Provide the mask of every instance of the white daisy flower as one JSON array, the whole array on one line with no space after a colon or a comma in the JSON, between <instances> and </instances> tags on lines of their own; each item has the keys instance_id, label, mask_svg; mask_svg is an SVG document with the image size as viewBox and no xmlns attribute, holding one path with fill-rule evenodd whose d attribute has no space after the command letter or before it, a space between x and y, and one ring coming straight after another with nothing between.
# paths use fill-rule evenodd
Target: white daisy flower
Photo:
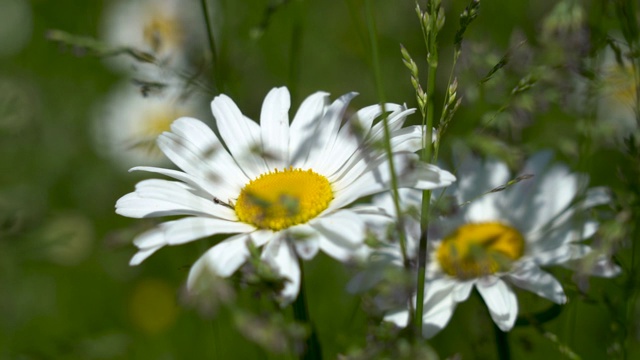
<instances>
[{"instance_id":1,"label":"white daisy flower","mask_svg":"<svg viewBox=\"0 0 640 360\"><path fill-rule=\"evenodd\" d=\"M493 320L502 331L509 331L513 326L518 313L518 302L512 286L527 290L558 304L568 301L560 283L541 267L558 265L578 271L579 261L593 257L590 268L590 275L609 277L617 275L620 270L603 254L598 255L590 246L581 242L593 236L599 224L586 213L589 208L609 202L606 189L594 187L586 191L584 198L577 198L584 191L585 178L571 173L563 165L550 165L551 153L542 152L532 156L521 173L535 175L502 191L498 190L513 179L506 165L497 161L482 162L471 160L463 163L459 170L459 181L444 193L452 197L457 204L462 204L452 217L432 220L429 231L429 256L425 289L423 320L423 335L429 339L446 326L459 302L465 302L474 286L486 303ZM420 209L421 193L415 190L406 190L400 194L404 208ZM415 257L419 230L418 219L408 219L409 253ZM408 311L404 309L391 312L384 318L400 326L407 326ZM390 197L386 194L375 199L374 203L393 212ZM398 249L384 249L394 263L400 265ZM482 194L494 189L499 191Z\"/></svg>"},{"instance_id":2,"label":"white daisy flower","mask_svg":"<svg viewBox=\"0 0 640 360\"><path fill-rule=\"evenodd\" d=\"M175 67L185 67L188 63L188 53L195 44L200 44L204 39L204 21L199 7L194 4L185 5L183 1L177 0L119 0L111 2L105 10L101 30L106 41L115 46L125 46L154 55L161 63ZM116 68L128 70L132 68L139 70L149 70L150 64L135 62L130 59L119 58L112 63Z\"/></svg>"},{"instance_id":3,"label":"white daisy flower","mask_svg":"<svg viewBox=\"0 0 640 360\"><path fill-rule=\"evenodd\" d=\"M604 52L604 59L601 65L600 76L598 84L598 112L597 116L602 134L603 133L602 137L608 140L612 138L618 140L623 138L636 131L638 127L636 116L636 74L629 60L623 57L623 63L619 64L615 59L614 51L609 50ZM623 53L629 52L627 49L622 49Z\"/></svg>"},{"instance_id":4,"label":"white daisy flower","mask_svg":"<svg viewBox=\"0 0 640 360\"><path fill-rule=\"evenodd\" d=\"M97 150L105 156L126 167L138 165L160 165L168 162L156 144L155 139L162 133L170 130L171 123L177 118L185 116L196 116L200 114L203 103L196 94L186 94L178 86L170 86L160 92L144 96L140 92L138 88L128 83L116 86L109 94L106 101L100 103L95 112L92 131Z\"/></svg>"},{"instance_id":5,"label":"white daisy flower","mask_svg":"<svg viewBox=\"0 0 640 360\"><path fill-rule=\"evenodd\" d=\"M136 218L176 215L188 215L182 219L166 222L136 238L133 243L140 249L130 262L135 266L164 246L181 244L216 234L237 233L209 249L193 266L189 274L188 287L192 285L201 272L206 271L225 277L235 272L249 257L248 240L258 247L264 246L261 257L287 281L281 295L284 304L293 301L299 292L300 278L299 258L309 260L320 250L339 260L348 260L363 244L366 220L385 217L383 210L370 206L346 207L357 199L389 189L390 176L388 160L378 143L383 139L383 122L373 123L383 112L378 104L361 109L343 125L343 116L355 92L344 95L328 105L328 93L319 92L310 96L302 103L293 120L289 125L290 94L286 88L275 88L268 93L263 103L259 124L244 116L234 102L225 95L216 96L211 105L220 138L207 126L194 118L180 118L171 125L171 131L161 135L158 140L159 147L182 171L148 167L137 167L133 169L163 174L179 181L153 179L139 182L135 191L122 197L116 204L116 213ZM392 137L391 143L400 186L430 189L448 185L456 179L451 174L434 166L419 162L415 152L421 148L422 128L418 126L402 127L406 117L415 111L396 104L385 104Z\"/></svg>"}]
</instances>

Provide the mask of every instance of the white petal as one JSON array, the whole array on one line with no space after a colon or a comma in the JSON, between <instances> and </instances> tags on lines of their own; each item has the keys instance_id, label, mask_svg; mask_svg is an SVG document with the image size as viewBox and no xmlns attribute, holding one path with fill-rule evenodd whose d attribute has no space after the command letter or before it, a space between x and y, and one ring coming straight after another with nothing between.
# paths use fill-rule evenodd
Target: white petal
<instances>
[{"instance_id":1,"label":"white petal","mask_svg":"<svg viewBox=\"0 0 640 360\"><path fill-rule=\"evenodd\" d=\"M536 216L536 221L532 226L531 230L547 225L553 219L566 209L574 198L578 190L578 184L577 177L571 174L566 167L557 165L553 167L545 173L543 178L539 186L539 192L534 195L532 206L539 206Z\"/></svg>"},{"instance_id":2,"label":"white petal","mask_svg":"<svg viewBox=\"0 0 640 360\"><path fill-rule=\"evenodd\" d=\"M250 234L252 242L256 247L260 247L272 240L275 236L278 236L278 233L270 230L258 230L256 231L255 231Z\"/></svg>"},{"instance_id":3,"label":"white petal","mask_svg":"<svg viewBox=\"0 0 640 360\"><path fill-rule=\"evenodd\" d=\"M164 175L183 182L188 185L194 189L198 190L204 194L207 194L211 196L215 196L215 191L209 190L210 185L206 183L205 179L201 179L189 174L180 171L155 167L141 166L130 168L129 172L138 171L143 171L160 174Z\"/></svg>"},{"instance_id":4,"label":"white petal","mask_svg":"<svg viewBox=\"0 0 640 360\"><path fill-rule=\"evenodd\" d=\"M269 168L283 168L289 165L289 122L288 113L290 106L290 96L286 87L272 89L267 95L264 101L260 117L261 136L264 152L269 155L266 160Z\"/></svg>"},{"instance_id":5,"label":"white petal","mask_svg":"<svg viewBox=\"0 0 640 360\"><path fill-rule=\"evenodd\" d=\"M404 151L411 152L416 152L422 148L423 127L415 125L402 128L393 133L391 139L391 147L394 152L400 152Z\"/></svg>"},{"instance_id":6,"label":"white petal","mask_svg":"<svg viewBox=\"0 0 640 360\"><path fill-rule=\"evenodd\" d=\"M329 160L326 156L331 150L335 144L342 120L344 114L347 108L349 103L357 94L352 92L344 95L337 99L329 106L321 119L319 124L313 137L309 140L312 151L309 152L309 156L306 162L303 166L305 168L310 168L321 173L327 173L323 170L325 165Z\"/></svg>"},{"instance_id":7,"label":"white petal","mask_svg":"<svg viewBox=\"0 0 640 360\"><path fill-rule=\"evenodd\" d=\"M457 285L454 281L450 281L443 279L431 281L425 284L425 297L422 333L425 338L431 338L444 328L450 320L457 305L457 301L452 297L452 291Z\"/></svg>"},{"instance_id":8,"label":"white petal","mask_svg":"<svg viewBox=\"0 0 640 360\"><path fill-rule=\"evenodd\" d=\"M557 265L581 259L593 251L590 246L582 244L567 244L546 252L541 252L533 255L534 258L537 265L545 266L550 265Z\"/></svg>"},{"instance_id":9,"label":"white petal","mask_svg":"<svg viewBox=\"0 0 640 360\"><path fill-rule=\"evenodd\" d=\"M408 324L409 318L409 314L408 310L397 310L399 311L390 312L384 316L384 320L388 322L391 322L398 326L403 328L407 326Z\"/></svg>"},{"instance_id":10,"label":"white petal","mask_svg":"<svg viewBox=\"0 0 640 360\"><path fill-rule=\"evenodd\" d=\"M477 222L494 221L498 219L502 219L504 216L501 208L497 203L499 200L499 193L490 193L474 199L466 205L465 219L469 222Z\"/></svg>"},{"instance_id":11,"label":"white petal","mask_svg":"<svg viewBox=\"0 0 640 360\"><path fill-rule=\"evenodd\" d=\"M219 219L193 217L189 217L183 219L167 222L160 225L165 234L167 244L172 245L182 244L187 242L217 234L243 233L247 233L256 229L252 226L242 222Z\"/></svg>"},{"instance_id":12,"label":"white petal","mask_svg":"<svg viewBox=\"0 0 640 360\"><path fill-rule=\"evenodd\" d=\"M351 249L347 247L342 243L338 240L334 238L329 238L324 236L320 236L318 240L319 244L319 248L326 254L339 261L345 262L353 258L356 254L356 249Z\"/></svg>"},{"instance_id":13,"label":"white petal","mask_svg":"<svg viewBox=\"0 0 640 360\"><path fill-rule=\"evenodd\" d=\"M410 187L422 190L430 190L451 185L457 178L449 172L431 164L427 164L423 162L418 162L413 172L410 176L399 178L399 187Z\"/></svg>"},{"instance_id":14,"label":"white petal","mask_svg":"<svg viewBox=\"0 0 640 360\"><path fill-rule=\"evenodd\" d=\"M553 276L532 264L507 275L507 278L515 285L521 288L532 292L540 296L550 300L558 304L564 304L567 300L561 285Z\"/></svg>"},{"instance_id":15,"label":"white petal","mask_svg":"<svg viewBox=\"0 0 640 360\"><path fill-rule=\"evenodd\" d=\"M609 188L603 187L595 187L587 190L585 194L585 198L581 207L587 209L596 206L610 203L612 200Z\"/></svg>"},{"instance_id":16,"label":"white petal","mask_svg":"<svg viewBox=\"0 0 640 360\"><path fill-rule=\"evenodd\" d=\"M281 292L282 302L282 307L294 301L299 292L301 275L298 260L293 250L285 237L280 237L269 242L263 251L262 256L263 260L272 266L279 275L286 279L285 285Z\"/></svg>"},{"instance_id":17,"label":"white petal","mask_svg":"<svg viewBox=\"0 0 640 360\"><path fill-rule=\"evenodd\" d=\"M220 198L235 197L240 190L249 180L232 158L209 127L194 119L182 118L175 121L172 125L172 133L164 133L158 139L158 145L173 162L186 172L204 180L208 190Z\"/></svg>"},{"instance_id":18,"label":"white petal","mask_svg":"<svg viewBox=\"0 0 640 360\"><path fill-rule=\"evenodd\" d=\"M518 305L516 296L512 289L505 283L501 280L498 280L490 284L486 284L481 281L476 283L476 287L483 298L489 310L491 317L498 327L503 331L508 331L514 326L518 311Z\"/></svg>"},{"instance_id":19,"label":"white petal","mask_svg":"<svg viewBox=\"0 0 640 360\"><path fill-rule=\"evenodd\" d=\"M504 207L512 210L505 213L509 220L525 233L537 231L548 225L566 210L575 197L579 189L579 176L570 173L567 167L560 165L556 165L546 169L547 164L550 158L550 153L536 154L527 164L523 173L533 174L534 178L522 182L514 186L514 191L509 191L502 195L504 199Z\"/></svg>"},{"instance_id":20,"label":"white petal","mask_svg":"<svg viewBox=\"0 0 640 360\"><path fill-rule=\"evenodd\" d=\"M163 246L159 246L155 247L152 247L141 249L133 256L129 263L130 266L134 266L138 265L162 247Z\"/></svg>"},{"instance_id":21,"label":"white petal","mask_svg":"<svg viewBox=\"0 0 640 360\"><path fill-rule=\"evenodd\" d=\"M467 281L459 284L452 290L452 297L454 301L458 302L462 302L467 300L470 295L471 292L475 283L475 281Z\"/></svg>"},{"instance_id":22,"label":"white petal","mask_svg":"<svg viewBox=\"0 0 640 360\"><path fill-rule=\"evenodd\" d=\"M363 219L357 214L350 210L343 209L334 213L316 218L310 225L325 237L342 246L348 249L354 250L362 244L364 240L365 230L365 224Z\"/></svg>"},{"instance_id":23,"label":"white petal","mask_svg":"<svg viewBox=\"0 0 640 360\"><path fill-rule=\"evenodd\" d=\"M216 234L230 233L249 232L254 230L253 226L244 223L212 218L190 217L162 223L155 228L139 235L134 239L133 243L140 249L158 248L167 245L176 245L181 244L202 238Z\"/></svg>"},{"instance_id":24,"label":"white petal","mask_svg":"<svg viewBox=\"0 0 640 360\"><path fill-rule=\"evenodd\" d=\"M133 244L140 249L146 249L154 247L162 246L166 245L163 232L159 227L155 227L136 236L133 241Z\"/></svg>"},{"instance_id":25,"label":"white petal","mask_svg":"<svg viewBox=\"0 0 640 360\"><path fill-rule=\"evenodd\" d=\"M124 216L138 218L155 217L171 215L193 215L211 217L217 217L229 220L237 220L233 211L221 205L216 204L211 200L195 195L182 183L158 179L143 180L137 184L134 192L125 195L116 202L116 213Z\"/></svg>"},{"instance_id":26,"label":"white petal","mask_svg":"<svg viewBox=\"0 0 640 360\"><path fill-rule=\"evenodd\" d=\"M465 158L458 167L458 174L460 174L460 178L457 184L458 201L463 202L473 200L485 193L499 186L507 183L510 179L510 172L507 166L502 162L494 160L487 160L483 162L472 156Z\"/></svg>"},{"instance_id":27,"label":"white petal","mask_svg":"<svg viewBox=\"0 0 640 360\"><path fill-rule=\"evenodd\" d=\"M535 257L541 253L553 252L560 248L573 242L578 242L591 237L598 230L598 223L594 221L586 221L582 226L574 221L570 220L546 233L538 234L528 234L527 239L528 244L527 253Z\"/></svg>"},{"instance_id":28,"label":"white petal","mask_svg":"<svg viewBox=\"0 0 640 360\"><path fill-rule=\"evenodd\" d=\"M321 235L317 231L307 224L303 224L290 228L288 231L288 236L292 242L298 256L305 260L309 260L316 256L319 249L319 239Z\"/></svg>"},{"instance_id":29,"label":"white petal","mask_svg":"<svg viewBox=\"0 0 640 360\"><path fill-rule=\"evenodd\" d=\"M164 239L164 235L161 229L157 228L154 228L138 235L133 242L140 250L134 255L130 261L131 266L139 265L143 261L165 245Z\"/></svg>"},{"instance_id":30,"label":"white petal","mask_svg":"<svg viewBox=\"0 0 640 360\"><path fill-rule=\"evenodd\" d=\"M390 179L389 163L387 157L383 157L366 165L366 169L361 171L361 165L356 166L344 177L334 182L335 200L329 205L329 209L336 209L345 206L359 198L381 192L389 189ZM403 152L394 154L394 163L400 187L411 187L426 190L450 185L456 178L450 173L440 169L436 166L419 162L416 154Z\"/></svg>"},{"instance_id":31,"label":"white petal","mask_svg":"<svg viewBox=\"0 0 640 360\"><path fill-rule=\"evenodd\" d=\"M241 265L245 263L249 256L249 252L247 246L247 242L249 238L249 234L240 234L229 238L212 247L195 262L190 271L187 282L188 288L192 288L197 278L203 270L210 271L221 277L227 277L234 273Z\"/></svg>"},{"instance_id":32,"label":"white petal","mask_svg":"<svg viewBox=\"0 0 640 360\"><path fill-rule=\"evenodd\" d=\"M309 152L312 148L313 140L316 135L316 130L320 124L320 119L323 117L328 101L329 94L325 92L316 92L305 99L297 112L291 124L289 145L290 153L290 163L295 167L301 167L307 160Z\"/></svg>"},{"instance_id":33,"label":"white petal","mask_svg":"<svg viewBox=\"0 0 640 360\"><path fill-rule=\"evenodd\" d=\"M587 268L589 274L595 276L609 278L617 276L622 272L621 268L613 263L609 257L603 254L596 259L595 263L591 266ZM571 267L575 270L576 268L575 266Z\"/></svg>"},{"instance_id":34,"label":"white petal","mask_svg":"<svg viewBox=\"0 0 640 360\"><path fill-rule=\"evenodd\" d=\"M605 254L594 254L594 249L586 245L571 245L562 252L557 252L557 256L561 261L556 261L554 263L582 274L586 274L603 277L613 277L618 275L621 271L621 269L611 261L610 257Z\"/></svg>"},{"instance_id":35,"label":"white petal","mask_svg":"<svg viewBox=\"0 0 640 360\"><path fill-rule=\"evenodd\" d=\"M382 107L378 104L368 106L357 111L349 120L349 122L353 122L362 132L362 137L369 137L369 133L372 127L372 125L375 119L380 116L383 112ZM396 104L390 103L386 103L384 107L384 111L395 113L405 110L403 106Z\"/></svg>"},{"instance_id":36,"label":"white petal","mask_svg":"<svg viewBox=\"0 0 640 360\"><path fill-rule=\"evenodd\" d=\"M366 108L362 114L365 118L358 116L359 112L341 127L333 147L326 154L324 163L317 164L324 174L330 176L336 173L340 169L347 165L347 161L352 157L361 158L370 156L371 150L370 146L375 145L369 135L370 128L374 118L366 118L368 115L381 115L381 107L378 105ZM394 135L402 136L404 134L392 134L391 144L394 152L403 150L406 146L401 145L405 139L393 139ZM405 108L394 104L385 104L391 108L385 110L390 111L393 109L403 109ZM365 149L365 143L370 147Z\"/></svg>"},{"instance_id":37,"label":"white petal","mask_svg":"<svg viewBox=\"0 0 640 360\"><path fill-rule=\"evenodd\" d=\"M392 133L401 128L405 121L407 116L415 112L415 109L408 109L402 105L401 107L397 108L390 114L388 116L387 122L389 131ZM384 139L384 122L379 120L372 128L368 136L367 135L367 140L372 142L376 142Z\"/></svg>"},{"instance_id":38,"label":"white petal","mask_svg":"<svg viewBox=\"0 0 640 360\"><path fill-rule=\"evenodd\" d=\"M211 106L213 114L216 119L220 134L225 144L236 161L248 177L252 179L269 170L261 155L255 153L255 150L261 150L261 145L260 138L256 138L254 129L257 124L244 117L237 105L227 96L223 94L218 96L212 101Z\"/></svg>"}]
</instances>

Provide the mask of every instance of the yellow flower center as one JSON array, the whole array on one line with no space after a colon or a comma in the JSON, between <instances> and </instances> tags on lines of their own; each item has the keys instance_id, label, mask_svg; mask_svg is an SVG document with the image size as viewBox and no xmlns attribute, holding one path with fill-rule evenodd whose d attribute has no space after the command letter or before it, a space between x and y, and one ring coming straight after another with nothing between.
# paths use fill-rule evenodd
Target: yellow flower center
<instances>
[{"instance_id":1,"label":"yellow flower center","mask_svg":"<svg viewBox=\"0 0 640 360\"><path fill-rule=\"evenodd\" d=\"M621 67L616 64L609 67L605 77L605 82L607 89L613 97L616 100L624 105L631 106L635 104L636 98L635 91L636 91L634 71L630 66Z\"/></svg>"},{"instance_id":2,"label":"yellow flower center","mask_svg":"<svg viewBox=\"0 0 640 360\"><path fill-rule=\"evenodd\" d=\"M330 183L325 177L310 170L295 169L291 167L282 171L277 170L262 175L252 180L242 189L235 205L235 211L240 221L252 224L259 228L270 229L277 231L299 224L304 223L313 218L326 209L333 198L333 193Z\"/></svg>"},{"instance_id":3,"label":"yellow flower center","mask_svg":"<svg viewBox=\"0 0 640 360\"><path fill-rule=\"evenodd\" d=\"M183 115L183 112L167 107L157 109L149 110L144 114L144 118L140 120L141 122L141 135L151 137L155 140L155 138L164 132L170 130L170 127L174 120Z\"/></svg>"},{"instance_id":4,"label":"yellow flower center","mask_svg":"<svg viewBox=\"0 0 640 360\"><path fill-rule=\"evenodd\" d=\"M134 133L130 134L127 143L130 149L138 149L158 157L162 154L155 142L158 136L164 132L170 130L170 126L174 120L186 114L182 111L168 107L164 107L157 109L148 109L141 118L134 120L139 122L138 128Z\"/></svg>"},{"instance_id":5,"label":"yellow flower center","mask_svg":"<svg viewBox=\"0 0 640 360\"><path fill-rule=\"evenodd\" d=\"M513 262L523 255L525 242L523 237L515 228L496 222L466 224L461 226L448 236L444 238L436 253L437 259L442 269L449 275L465 280L508 270Z\"/></svg>"},{"instance_id":6,"label":"yellow flower center","mask_svg":"<svg viewBox=\"0 0 640 360\"><path fill-rule=\"evenodd\" d=\"M149 21L145 23L143 30L143 36L144 40L151 48L154 52L158 53L178 46L182 41L182 33L179 22L175 18L169 17L163 14L154 14Z\"/></svg>"}]
</instances>

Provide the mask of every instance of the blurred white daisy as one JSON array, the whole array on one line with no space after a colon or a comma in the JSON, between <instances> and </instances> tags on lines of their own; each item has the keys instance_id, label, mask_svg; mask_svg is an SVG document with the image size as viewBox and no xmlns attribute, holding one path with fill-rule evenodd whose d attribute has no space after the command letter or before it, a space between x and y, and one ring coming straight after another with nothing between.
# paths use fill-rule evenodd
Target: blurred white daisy
<instances>
[{"instance_id":1,"label":"blurred white daisy","mask_svg":"<svg viewBox=\"0 0 640 360\"><path fill-rule=\"evenodd\" d=\"M599 225L587 212L592 207L607 203L609 198L604 188L592 188L585 191L585 177L573 174L563 165L550 165L551 153L543 151L533 156L527 163L521 174L531 174L533 178L521 175L519 183L502 188L513 179L506 165L497 161L480 162L470 158L459 167L459 182L446 190L444 198L452 196L454 202L461 205L454 216L432 220L429 231L430 242L423 316L423 335L430 338L445 327L459 302L465 302L474 286L485 301L492 319L503 332L513 328L518 312L518 303L511 285L527 290L561 305L567 300L560 283L541 267L558 265L571 269L584 271L586 267L591 275L609 277L617 275L621 270L610 262L609 257L595 252L591 247L583 242L594 234ZM403 208L420 209L421 191L406 190L402 193ZM409 219L407 224L410 244L409 251L414 257L419 234L418 219ZM407 326L408 311L403 309L389 312L385 319L401 326ZM374 199L374 203L393 212L389 195L385 194ZM398 249L392 247L384 250L394 263L400 265ZM434 200L441 197L434 194ZM584 197L577 196L584 192Z\"/></svg>"},{"instance_id":2,"label":"blurred white daisy","mask_svg":"<svg viewBox=\"0 0 640 360\"><path fill-rule=\"evenodd\" d=\"M249 257L248 241L262 248L262 259L287 280L281 294L283 303L290 303L298 294L300 282L299 259L312 259L319 250L339 260L347 260L361 247L365 236L365 221L386 216L383 210L370 206L346 207L361 197L384 191L389 187L390 176L388 160L379 143L383 138L382 122L372 124L383 112L378 104L361 109L343 125L343 116L354 93L345 94L329 105L327 93L318 92L306 98L289 125L290 94L286 88L275 88L268 93L263 103L259 124L247 118L230 98L224 95L216 96L211 105L220 138L207 126L194 118L180 118L171 125L171 131L159 136L158 146L182 171L148 167L137 167L133 169L163 174L179 181L153 179L139 182L135 191L122 197L116 204L116 213L136 218L178 215L188 215L182 219L166 222L137 237L133 243L140 249L130 262L135 266L164 246L181 244L216 234L237 233L211 248L192 266L187 285L192 286L199 274L208 271L224 277L233 274ZM400 186L430 189L448 185L456 179L451 174L436 167L419 162L415 152L421 148L422 128L417 126L402 127L406 116L415 111L400 105L385 104L392 137L391 143Z\"/></svg>"},{"instance_id":3,"label":"blurred white daisy","mask_svg":"<svg viewBox=\"0 0 640 360\"><path fill-rule=\"evenodd\" d=\"M629 60L622 57L622 63L618 63L615 59L613 51L605 51L605 53L599 80L598 117L601 132L603 137L615 138L617 140L627 136L638 128L638 124L636 118L636 85L637 75Z\"/></svg>"},{"instance_id":4,"label":"blurred white daisy","mask_svg":"<svg viewBox=\"0 0 640 360\"><path fill-rule=\"evenodd\" d=\"M204 41L204 21L199 8L195 3L186 4L179 0L120 0L111 2L104 12L101 31L105 40L110 44L116 46L125 46L154 55L161 64L183 69L188 63L188 57L192 47ZM154 66L140 62L136 62L123 56L110 63L119 69L147 71Z\"/></svg>"},{"instance_id":5,"label":"blurred white daisy","mask_svg":"<svg viewBox=\"0 0 640 360\"><path fill-rule=\"evenodd\" d=\"M156 144L157 137L164 132L169 130L171 124L176 118L186 116L196 116L200 114L203 103L196 94L185 94L182 89L176 86L169 86L161 91L145 96L140 92L139 88L128 83L124 83L115 87L108 96L96 109L94 116L93 133L97 150L117 163L127 167L138 165L157 165L169 163Z\"/></svg>"}]
</instances>

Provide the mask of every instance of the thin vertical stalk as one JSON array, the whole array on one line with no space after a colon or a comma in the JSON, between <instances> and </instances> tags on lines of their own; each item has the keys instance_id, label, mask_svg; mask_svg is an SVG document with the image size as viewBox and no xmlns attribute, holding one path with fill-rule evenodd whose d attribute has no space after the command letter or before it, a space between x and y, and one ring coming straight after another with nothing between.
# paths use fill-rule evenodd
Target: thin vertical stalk
<instances>
[{"instance_id":1,"label":"thin vertical stalk","mask_svg":"<svg viewBox=\"0 0 640 360\"><path fill-rule=\"evenodd\" d=\"M494 331L495 337L496 347L498 358L500 360L510 360L511 358L510 347L508 341L508 333L504 332L497 327L497 325L493 324Z\"/></svg>"},{"instance_id":2,"label":"thin vertical stalk","mask_svg":"<svg viewBox=\"0 0 640 360\"><path fill-rule=\"evenodd\" d=\"M308 325L311 332L308 338L306 340L304 352L300 355L300 359L305 360L322 360L322 353L320 343L314 326L310 319L306 297L305 280L303 262L299 261L300 272L301 279L299 292L298 296L292 305L295 320Z\"/></svg>"},{"instance_id":3,"label":"thin vertical stalk","mask_svg":"<svg viewBox=\"0 0 640 360\"><path fill-rule=\"evenodd\" d=\"M206 27L209 46L211 54L213 66L212 74L214 83L216 87L217 92L219 93L223 91L223 83L220 70L220 65L218 62L215 40L211 24L208 7L207 0L202 0L200 1Z\"/></svg>"},{"instance_id":4,"label":"thin vertical stalk","mask_svg":"<svg viewBox=\"0 0 640 360\"><path fill-rule=\"evenodd\" d=\"M378 45L377 44L377 34L373 12L371 7L370 0L365 0L365 9L367 20L367 27L369 35L369 39L371 44L372 62L376 87L383 113L384 146L388 159L391 183L391 189L393 197L394 208L396 212L398 220L398 228L399 240L404 264L406 268L411 268L407 256L406 243L406 238L404 232L404 228L402 225L402 212L399 201L398 183L393 156L393 152L391 146L389 125L388 124L388 118L385 107L386 100L383 88L382 79L380 68Z\"/></svg>"},{"instance_id":5,"label":"thin vertical stalk","mask_svg":"<svg viewBox=\"0 0 640 360\"><path fill-rule=\"evenodd\" d=\"M428 72L426 96L427 94L426 109L423 118L423 125L425 129L423 140L423 149L420 156L422 161L430 163L432 160L432 145L434 114L434 98L436 75L438 63L438 57L436 41L437 31L436 23L437 17L437 11L433 0L429 0L429 6L432 13L429 21L431 22L430 31L425 28L424 23L421 18L421 24L428 53ZM422 325L423 309L428 248L428 232L431 194L431 190L425 190L422 197L421 220L421 233L418 250L418 268L416 300L416 310L414 320L414 328L421 329Z\"/></svg>"},{"instance_id":6,"label":"thin vertical stalk","mask_svg":"<svg viewBox=\"0 0 640 360\"><path fill-rule=\"evenodd\" d=\"M298 1L293 4L295 12L292 28L290 53L289 56L289 62L288 87L290 91L292 103L297 103L298 91L298 86L300 71L300 55L303 42L302 43L303 33L303 21L302 17L304 13L303 9L304 1Z\"/></svg>"}]
</instances>

